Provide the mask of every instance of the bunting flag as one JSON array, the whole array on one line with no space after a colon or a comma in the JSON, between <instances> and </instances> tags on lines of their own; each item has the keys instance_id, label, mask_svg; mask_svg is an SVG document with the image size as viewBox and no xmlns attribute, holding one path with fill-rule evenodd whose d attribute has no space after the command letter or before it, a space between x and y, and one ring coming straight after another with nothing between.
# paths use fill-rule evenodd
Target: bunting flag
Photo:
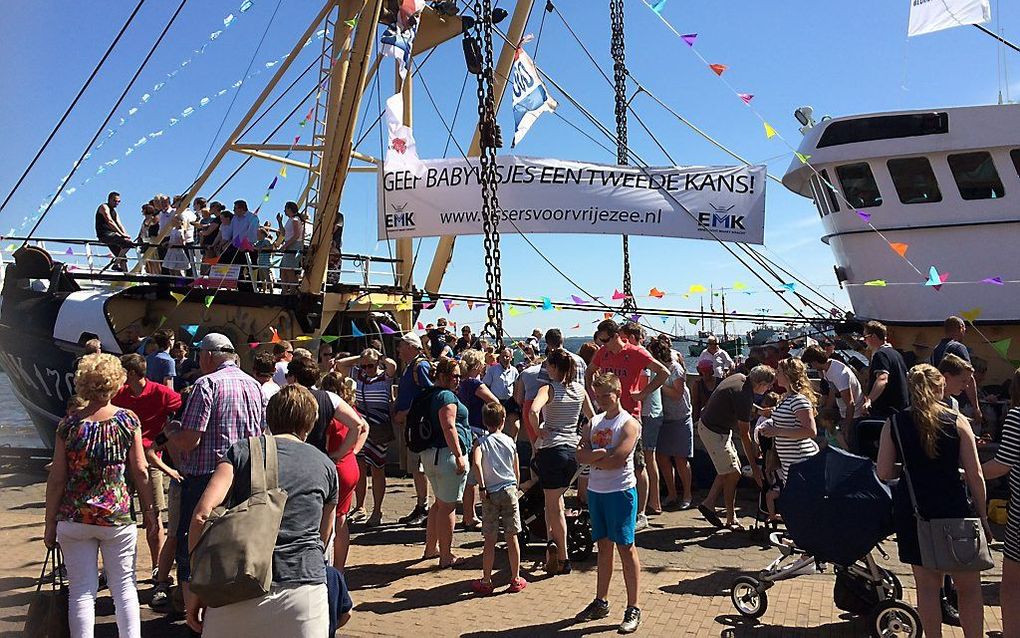
<instances>
[{"instance_id":1,"label":"bunting flag","mask_svg":"<svg viewBox=\"0 0 1020 638\"><path fill-rule=\"evenodd\" d=\"M661 15L665 7L667 0L654 0L653 4L651 5L651 9L657 14Z\"/></svg>"},{"instance_id":2,"label":"bunting flag","mask_svg":"<svg viewBox=\"0 0 1020 638\"><path fill-rule=\"evenodd\" d=\"M932 265L929 270L928 280L925 283L926 286L934 287L938 291L943 283L948 280L948 274L940 274L935 265Z\"/></svg>"},{"instance_id":3,"label":"bunting flag","mask_svg":"<svg viewBox=\"0 0 1020 638\"><path fill-rule=\"evenodd\" d=\"M871 221L872 215L869 213L859 210L855 210L856 213L860 219L867 223Z\"/></svg>"},{"instance_id":4,"label":"bunting flag","mask_svg":"<svg viewBox=\"0 0 1020 638\"><path fill-rule=\"evenodd\" d=\"M511 318L520 314L520 311L512 305L510 305L508 309L508 313Z\"/></svg>"},{"instance_id":5,"label":"bunting flag","mask_svg":"<svg viewBox=\"0 0 1020 638\"><path fill-rule=\"evenodd\" d=\"M417 322L417 329L420 330L424 330L425 328L425 327L421 321Z\"/></svg>"},{"instance_id":6,"label":"bunting flag","mask_svg":"<svg viewBox=\"0 0 1020 638\"><path fill-rule=\"evenodd\" d=\"M469 300L466 302L469 311L473 310L475 303L473 300Z\"/></svg>"},{"instance_id":7,"label":"bunting flag","mask_svg":"<svg viewBox=\"0 0 1020 638\"><path fill-rule=\"evenodd\" d=\"M813 156L809 155L798 152L794 152L795 155L802 164L808 164L809 159Z\"/></svg>"},{"instance_id":8,"label":"bunting flag","mask_svg":"<svg viewBox=\"0 0 1020 638\"><path fill-rule=\"evenodd\" d=\"M180 327L193 337L196 337L198 328L199 328L198 324L185 324Z\"/></svg>"},{"instance_id":9,"label":"bunting flag","mask_svg":"<svg viewBox=\"0 0 1020 638\"><path fill-rule=\"evenodd\" d=\"M66 255L74 255L73 248L69 247L65 252Z\"/></svg>"},{"instance_id":10,"label":"bunting flag","mask_svg":"<svg viewBox=\"0 0 1020 638\"><path fill-rule=\"evenodd\" d=\"M571 294L571 298L574 303L583 305L588 303L586 300L576 295Z\"/></svg>"},{"instance_id":11,"label":"bunting flag","mask_svg":"<svg viewBox=\"0 0 1020 638\"><path fill-rule=\"evenodd\" d=\"M693 47L695 43L698 33L691 33L689 34L682 34L680 37L688 46Z\"/></svg>"},{"instance_id":12,"label":"bunting flag","mask_svg":"<svg viewBox=\"0 0 1020 638\"><path fill-rule=\"evenodd\" d=\"M744 283L739 281L735 281L732 286L733 290L738 291L743 291L747 289L747 285Z\"/></svg>"},{"instance_id":13,"label":"bunting flag","mask_svg":"<svg viewBox=\"0 0 1020 638\"><path fill-rule=\"evenodd\" d=\"M696 325L699 323L699 319L697 318L689 318L688 320L691 325Z\"/></svg>"},{"instance_id":14,"label":"bunting flag","mask_svg":"<svg viewBox=\"0 0 1020 638\"><path fill-rule=\"evenodd\" d=\"M271 343L281 343L283 340L276 329L270 326L270 329L272 334Z\"/></svg>"},{"instance_id":15,"label":"bunting flag","mask_svg":"<svg viewBox=\"0 0 1020 638\"><path fill-rule=\"evenodd\" d=\"M447 299L446 299L442 301L446 310L447 314L449 314L452 308L456 305L454 301Z\"/></svg>"},{"instance_id":16,"label":"bunting flag","mask_svg":"<svg viewBox=\"0 0 1020 638\"><path fill-rule=\"evenodd\" d=\"M1012 338L1003 339L990 344L1002 357L1008 359L1008 351L1010 347Z\"/></svg>"},{"instance_id":17,"label":"bunting flag","mask_svg":"<svg viewBox=\"0 0 1020 638\"><path fill-rule=\"evenodd\" d=\"M637 323L638 323L640 319L640 315L638 314L631 314L629 318L632 322Z\"/></svg>"},{"instance_id":18,"label":"bunting flag","mask_svg":"<svg viewBox=\"0 0 1020 638\"><path fill-rule=\"evenodd\" d=\"M614 315L615 314L611 312L607 312L605 313L604 314L604 319L612 319Z\"/></svg>"},{"instance_id":19,"label":"bunting flag","mask_svg":"<svg viewBox=\"0 0 1020 638\"><path fill-rule=\"evenodd\" d=\"M649 291L649 296L660 299L665 296L665 292L661 291L654 287Z\"/></svg>"},{"instance_id":20,"label":"bunting flag","mask_svg":"<svg viewBox=\"0 0 1020 638\"><path fill-rule=\"evenodd\" d=\"M179 305L185 300L186 294L181 293L171 292L170 295L176 300L176 304Z\"/></svg>"},{"instance_id":21,"label":"bunting flag","mask_svg":"<svg viewBox=\"0 0 1020 638\"><path fill-rule=\"evenodd\" d=\"M909 247L907 243L892 242L888 245L893 251L897 252L900 256L905 258L906 253Z\"/></svg>"},{"instance_id":22,"label":"bunting flag","mask_svg":"<svg viewBox=\"0 0 1020 638\"><path fill-rule=\"evenodd\" d=\"M394 334L397 332L396 331L392 329L392 328L385 324L380 324L380 329L383 335L384 334Z\"/></svg>"},{"instance_id":23,"label":"bunting flag","mask_svg":"<svg viewBox=\"0 0 1020 638\"><path fill-rule=\"evenodd\" d=\"M279 177L281 177L285 179L287 178L287 166L285 165L281 165L281 168L279 173Z\"/></svg>"},{"instance_id":24,"label":"bunting flag","mask_svg":"<svg viewBox=\"0 0 1020 638\"><path fill-rule=\"evenodd\" d=\"M700 284L694 284L689 287L688 293L691 294L699 293L703 293L707 292L706 287Z\"/></svg>"},{"instance_id":25,"label":"bunting flag","mask_svg":"<svg viewBox=\"0 0 1020 638\"><path fill-rule=\"evenodd\" d=\"M515 125L512 148L517 146L538 118L544 113L556 111L557 103L549 94L532 60L522 46L516 50L511 72L511 84L513 88L512 103ZM522 45L531 39L529 34L522 41Z\"/></svg>"},{"instance_id":26,"label":"bunting flag","mask_svg":"<svg viewBox=\"0 0 1020 638\"><path fill-rule=\"evenodd\" d=\"M212 306L214 300L214 296L213 295L209 295L204 298L204 304L206 308L208 308Z\"/></svg>"},{"instance_id":27,"label":"bunting flag","mask_svg":"<svg viewBox=\"0 0 1020 638\"><path fill-rule=\"evenodd\" d=\"M249 342L248 344L250 349L257 349L261 344L261 342Z\"/></svg>"},{"instance_id":28,"label":"bunting flag","mask_svg":"<svg viewBox=\"0 0 1020 638\"><path fill-rule=\"evenodd\" d=\"M709 68L718 76L722 76L722 75L728 68L728 66L721 64L708 64Z\"/></svg>"},{"instance_id":29,"label":"bunting flag","mask_svg":"<svg viewBox=\"0 0 1020 638\"><path fill-rule=\"evenodd\" d=\"M615 300L621 300L626 299L627 296L623 293L616 289L614 289L614 294L613 292L612 299Z\"/></svg>"},{"instance_id":30,"label":"bunting flag","mask_svg":"<svg viewBox=\"0 0 1020 638\"><path fill-rule=\"evenodd\" d=\"M883 279L874 279L876 280L871 280L864 283L865 287L866 286L887 287L887 282Z\"/></svg>"},{"instance_id":31,"label":"bunting flag","mask_svg":"<svg viewBox=\"0 0 1020 638\"><path fill-rule=\"evenodd\" d=\"M789 283L785 283L781 284L781 287L786 290L791 292L795 292L796 286L796 284L792 282L787 282Z\"/></svg>"},{"instance_id":32,"label":"bunting flag","mask_svg":"<svg viewBox=\"0 0 1020 638\"><path fill-rule=\"evenodd\" d=\"M744 103L749 105L754 96L753 94L743 93L738 93L738 96Z\"/></svg>"},{"instance_id":33,"label":"bunting flag","mask_svg":"<svg viewBox=\"0 0 1020 638\"><path fill-rule=\"evenodd\" d=\"M384 161L384 172L400 172L407 171L418 177L423 177L428 169L418 156L415 139L411 128L403 124L403 98L401 93L397 93L386 100L385 119L388 132L388 144Z\"/></svg>"},{"instance_id":34,"label":"bunting flag","mask_svg":"<svg viewBox=\"0 0 1020 638\"><path fill-rule=\"evenodd\" d=\"M352 320L352 336L356 338L363 337L365 337L365 334L359 330L355 323Z\"/></svg>"},{"instance_id":35,"label":"bunting flag","mask_svg":"<svg viewBox=\"0 0 1020 638\"><path fill-rule=\"evenodd\" d=\"M345 26L353 30L357 26L358 22L358 16L344 21Z\"/></svg>"},{"instance_id":36,"label":"bunting flag","mask_svg":"<svg viewBox=\"0 0 1020 638\"><path fill-rule=\"evenodd\" d=\"M767 122L763 122L765 132L767 139L771 139L777 135L777 131Z\"/></svg>"},{"instance_id":37,"label":"bunting flag","mask_svg":"<svg viewBox=\"0 0 1020 638\"><path fill-rule=\"evenodd\" d=\"M995 276L997 277L991 277L983 279L981 283L993 285L1003 286L1004 282L1002 281L1001 277Z\"/></svg>"},{"instance_id":38,"label":"bunting flag","mask_svg":"<svg viewBox=\"0 0 1020 638\"><path fill-rule=\"evenodd\" d=\"M549 297L542 297L542 310L553 310L553 305Z\"/></svg>"},{"instance_id":39,"label":"bunting flag","mask_svg":"<svg viewBox=\"0 0 1020 638\"><path fill-rule=\"evenodd\" d=\"M319 338L324 343L328 343L326 344L332 343L338 340L339 336L324 335Z\"/></svg>"},{"instance_id":40,"label":"bunting flag","mask_svg":"<svg viewBox=\"0 0 1020 638\"><path fill-rule=\"evenodd\" d=\"M968 310L965 310L960 313L962 317L968 322L973 323L981 316L982 312L982 308L978 307L975 307Z\"/></svg>"},{"instance_id":41,"label":"bunting flag","mask_svg":"<svg viewBox=\"0 0 1020 638\"><path fill-rule=\"evenodd\" d=\"M309 341L313 339L313 337L308 335L300 335L292 339L292 341L300 342L303 341Z\"/></svg>"},{"instance_id":42,"label":"bunting flag","mask_svg":"<svg viewBox=\"0 0 1020 638\"><path fill-rule=\"evenodd\" d=\"M571 329L578 329L582 326L579 323L572 326Z\"/></svg>"}]
</instances>

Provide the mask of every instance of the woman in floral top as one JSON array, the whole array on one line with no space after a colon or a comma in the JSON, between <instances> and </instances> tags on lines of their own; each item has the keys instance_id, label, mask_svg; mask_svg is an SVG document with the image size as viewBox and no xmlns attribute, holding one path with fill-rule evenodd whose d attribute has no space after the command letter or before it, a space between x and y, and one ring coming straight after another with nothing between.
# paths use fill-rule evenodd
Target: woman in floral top
<instances>
[{"instance_id":1,"label":"woman in floral top","mask_svg":"<svg viewBox=\"0 0 1020 638\"><path fill-rule=\"evenodd\" d=\"M127 483L128 472L141 501L147 534L155 534L159 523L152 501L138 418L134 413L112 406L110 401L126 380L126 375L118 359L110 354L93 354L81 358L75 377L77 395L85 406L70 413L58 426L52 466L47 484L45 541L48 548L58 543L63 553L69 582L69 620L72 637L92 638L95 621L95 602L98 586L98 552L102 551L107 581L113 595L119 636L126 638L140 638L139 606L134 571L137 534L130 512L130 493Z\"/></svg>"}]
</instances>

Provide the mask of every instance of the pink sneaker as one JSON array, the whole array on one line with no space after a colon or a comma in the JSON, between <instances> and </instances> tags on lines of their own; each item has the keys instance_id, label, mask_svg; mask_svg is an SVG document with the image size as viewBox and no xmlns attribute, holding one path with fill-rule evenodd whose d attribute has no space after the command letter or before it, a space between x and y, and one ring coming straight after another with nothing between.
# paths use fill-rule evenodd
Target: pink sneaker
<instances>
[{"instance_id":1,"label":"pink sneaker","mask_svg":"<svg viewBox=\"0 0 1020 638\"><path fill-rule=\"evenodd\" d=\"M481 595L491 595L495 589L491 583L486 583L483 579L478 579L472 582L471 587L474 592Z\"/></svg>"},{"instance_id":2,"label":"pink sneaker","mask_svg":"<svg viewBox=\"0 0 1020 638\"><path fill-rule=\"evenodd\" d=\"M509 586L508 592L512 593L517 593L525 589L528 585L527 581L520 577L512 580Z\"/></svg>"}]
</instances>

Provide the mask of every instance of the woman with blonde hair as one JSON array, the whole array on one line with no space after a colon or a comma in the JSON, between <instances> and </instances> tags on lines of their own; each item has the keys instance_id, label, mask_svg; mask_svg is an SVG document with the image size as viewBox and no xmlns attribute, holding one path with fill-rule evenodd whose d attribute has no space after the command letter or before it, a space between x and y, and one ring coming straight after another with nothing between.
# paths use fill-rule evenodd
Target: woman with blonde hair
<instances>
[{"instance_id":1,"label":"woman with blonde hair","mask_svg":"<svg viewBox=\"0 0 1020 638\"><path fill-rule=\"evenodd\" d=\"M776 370L776 383L788 389L772 413L772 425L765 425L759 429L759 436L774 437L776 451L780 461L779 475L781 481L785 483L789 467L794 464L816 454L820 449L814 439L817 435L817 428L815 420L815 408L817 398L807 374L807 367L800 359L790 358L779 361Z\"/></svg>"},{"instance_id":2,"label":"woman with blonde hair","mask_svg":"<svg viewBox=\"0 0 1020 638\"><path fill-rule=\"evenodd\" d=\"M482 419L482 408L489 403L498 402L497 398L481 379L486 367L483 351L469 348L461 353L460 368L462 377L457 392L459 400L468 408L469 422L473 435L476 440L485 435L486 431ZM476 530L480 529L475 510L476 496L476 483L473 474L469 474L463 498L463 526L465 530Z\"/></svg>"},{"instance_id":3,"label":"woman with blonde hair","mask_svg":"<svg viewBox=\"0 0 1020 638\"><path fill-rule=\"evenodd\" d=\"M881 432L877 471L880 479L888 481L901 477L900 464L905 468L914 492L912 500L907 480L900 480L894 489L894 519L900 561L912 565L917 589L917 605L925 636L936 638L941 636L942 614L940 594L944 573L922 566L915 511L925 519L973 517L977 511L987 535L986 491L974 435L967 419L943 403L945 381L941 373L931 365L919 364L910 369L907 377L911 406L887 420ZM960 620L966 637L975 638L983 635L983 603L979 571L958 571L950 573L957 589Z\"/></svg>"},{"instance_id":4,"label":"woman with blonde hair","mask_svg":"<svg viewBox=\"0 0 1020 638\"><path fill-rule=\"evenodd\" d=\"M69 583L68 613L71 636L92 637L95 623L95 601L98 589L98 552L102 553L107 582L113 596L118 634L126 638L138 638L141 634L135 570L137 532L131 512L131 493L128 483L129 478L141 501L147 536L154 536L160 523L150 487L139 419L133 412L112 405L110 401L125 382L126 374L118 358L109 354L91 354L80 359L75 375L76 395L85 403L61 421L57 428L53 460L47 484L44 542L49 549L58 544L63 552Z\"/></svg>"}]
</instances>

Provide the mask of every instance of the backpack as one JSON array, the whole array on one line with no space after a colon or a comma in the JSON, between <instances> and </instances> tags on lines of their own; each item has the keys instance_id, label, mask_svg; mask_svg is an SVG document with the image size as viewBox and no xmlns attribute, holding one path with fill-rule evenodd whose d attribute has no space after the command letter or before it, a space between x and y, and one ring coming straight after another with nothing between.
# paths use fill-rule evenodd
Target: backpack
<instances>
[{"instance_id":1,"label":"backpack","mask_svg":"<svg viewBox=\"0 0 1020 638\"><path fill-rule=\"evenodd\" d=\"M446 443L441 429L434 424L430 414L430 410L432 399L445 388L433 386L422 390L413 401L407 414L405 428L405 438L408 448L413 452L419 453L433 447L445 447Z\"/></svg>"}]
</instances>

